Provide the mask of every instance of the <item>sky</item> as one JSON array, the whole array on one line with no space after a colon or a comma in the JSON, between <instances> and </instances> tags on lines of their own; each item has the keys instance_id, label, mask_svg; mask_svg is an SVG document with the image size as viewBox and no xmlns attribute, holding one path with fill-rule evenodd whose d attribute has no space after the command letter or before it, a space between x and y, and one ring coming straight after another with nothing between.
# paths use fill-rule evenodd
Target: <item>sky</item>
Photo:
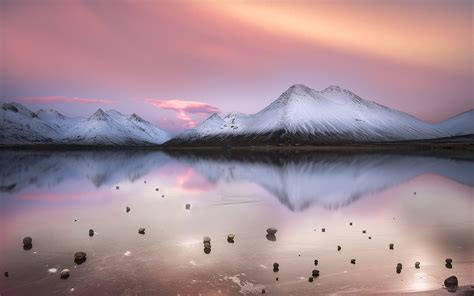
<instances>
[{"instance_id":1,"label":"sky","mask_svg":"<svg viewBox=\"0 0 474 296\"><path fill-rule=\"evenodd\" d=\"M33 110L50 107L70 116L88 116L98 109L115 109L125 114L136 113L172 133L193 127L214 112L222 114L233 111L252 114L259 111L274 100L291 85L301 83L318 90L334 85L349 89L363 98L409 113L428 122L438 122L474 107L473 88L473 21L474 2L469 0L390 1L386 0L296 1L165 1L137 0L133 1L25 0L0 0L0 101L21 103Z\"/></svg>"}]
</instances>

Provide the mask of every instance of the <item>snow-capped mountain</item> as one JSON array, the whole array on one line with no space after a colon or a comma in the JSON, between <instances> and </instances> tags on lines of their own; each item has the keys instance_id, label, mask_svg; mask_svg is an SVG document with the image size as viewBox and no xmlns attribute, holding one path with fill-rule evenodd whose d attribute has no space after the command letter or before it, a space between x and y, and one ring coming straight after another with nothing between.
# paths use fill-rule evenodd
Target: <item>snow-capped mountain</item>
<instances>
[{"instance_id":1,"label":"snow-capped mountain","mask_svg":"<svg viewBox=\"0 0 474 296\"><path fill-rule=\"evenodd\" d=\"M443 132L455 135L461 135L474 134L474 109L467 111L453 117L441 123L437 124L437 128Z\"/></svg>"},{"instance_id":2,"label":"snow-capped mountain","mask_svg":"<svg viewBox=\"0 0 474 296\"><path fill-rule=\"evenodd\" d=\"M232 143L236 144L251 143L257 144L304 143L309 144L313 143L376 142L429 139L454 136L460 134L456 131L458 121L454 122L445 128L441 125L435 125L424 122L410 115L361 98L355 94L338 86L331 86L321 91L315 90L297 83L284 92L280 97L258 113L251 115L231 113L222 118L215 114L194 129L186 131L169 142L169 144L208 143Z\"/></svg>"},{"instance_id":3,"label":"snow-capped mountain","mask_svg":"<svg viewBox=\"0 0 474 296\"><path fill-rule=\"evenodd\" d=\"M0 132L0 145L50 144L85 145L143 145L160 144L168 140L169 136L163 131L137 115L126 116L115 110L104 111L100 109L88 118L74 118L68 117L52 109L46 110L40 109L36 113L17 103L0 104L0 121L2 128Z\"/></svg>"}]
</instances>

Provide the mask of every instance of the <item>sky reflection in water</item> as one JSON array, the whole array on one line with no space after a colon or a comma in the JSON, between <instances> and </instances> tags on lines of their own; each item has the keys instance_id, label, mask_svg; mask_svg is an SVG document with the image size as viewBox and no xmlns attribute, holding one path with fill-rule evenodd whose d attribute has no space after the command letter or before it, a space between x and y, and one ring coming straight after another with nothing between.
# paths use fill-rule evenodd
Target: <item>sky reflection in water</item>
<instances>
[{"instance_id":1,"label":"sky reflection in water","mask_svg":"<svg viewBox=\"0 0 474 296\"><path fill-rule=\"evenodd\" d=\"M299 153L283 154L261 153L173 153L124 151L88 151L56 152L4 151L0 152L1 225L0 229L2 258L0 264L11 276L0 280L1 295L18 295L31 293L62 294L73 288L75 294L87 294L92 291L125 294L183 294L190 293L217 294L260 293L262 288L274 294L286 295L290 292L302 294L337 292L356 293L426 291L440 289L445 277L455 273L463 286L474 282L472 270L474 261L473 212L474 162L460 159L380 154L317 154ZM70 280L60 281L58 276L47 272L51 268L72 269ZM72 256L78 249L88 252L88 262L75 267ZM33 250L26 252L21 247L21 240L25 235L33 236ZM203 253L202 238L206 234L212 238L212 251L209 255ZM271 226L278 227L276 242L266 240L265 229ZM321 276L312 285L306 280L314 268L321 270ZM454 259L453 269L444 268L444 258ZM229 244L225 239L228 233L236 234L235 244ZM394 268L398 262L403 263L403 272L397 275ZM277 275L272 270L273 261L281 264ZM137 233L138 227L146 227L146 234L142 236ZM87 234L90 227L97 232L92 239ZM421 262L422 269L413 268L415 260ZM388 243L395 243L395 251L388 250ZM349 263L351 258L357 258L356 266ZM185 210L185 203L191 203L191 210ZM131 213L125 213L125 206L131 206ZM317 268L313 264L314 259L320 260Z\"/></svg>"}]
</instances>

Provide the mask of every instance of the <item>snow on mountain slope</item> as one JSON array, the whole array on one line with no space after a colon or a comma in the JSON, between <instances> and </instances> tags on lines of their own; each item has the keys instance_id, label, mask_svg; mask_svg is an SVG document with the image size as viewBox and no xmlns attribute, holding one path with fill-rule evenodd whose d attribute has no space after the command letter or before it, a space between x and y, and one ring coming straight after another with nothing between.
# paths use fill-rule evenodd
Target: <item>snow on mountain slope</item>
<instances>
[{"instance_id":1,"label":"snow on mountain slope","mask_svg":"<svg viewBox=\"0 0 474 296\"><path fill-rule=\"evenodd\" d=\"M160 144L169 139L168 135L163 131L137 115L126 116L117 111L113 110L106 112L100 109L89 118L74 118L68 117L52 109L47 110L41 109L35 113L18 103L0 104L0 121L1 125L0 138L0 145L48 144L91 145L139 145Z\"/></svg>"},{"instance_id":2,"label":"snow on mountain slope","mask_svg":"<svg viewBox=\"0 0 474 296\"><path fill-rule=\"evenodd\" d=\"M437 123L437 128L443 132L452 134L457 136L460 135L465 135L474 134L474 109L464 112L449 119L438 124Z\"/></svg>"},{"instance_id":3,"label":"snow on mountain slope","mask_svg":"<svg viewBox=\"0 0 474 296\"><path fill-rule=\"evenodd\" d=\"M231 113L224 118L224 122L213 120L213 125L209 126L208 122L210 118L191 132L185 132L176 138L190 140L208 137L227 139L247 137L254 139L275 134L296 138L318 140L324 138L334 140L343 140L359 142L404 140L426 139L451 136L452 133L438 129L437 126L426 123L408 114L363 99L351 92L336 86L332 86L320 91L315 90L297 83L284 92L280 97L258 113L250 115Z\"/></svg>"},{"instance_id":4,"label":"snow on mountain slope","mask_svg":"<svg viewBox=\"0 0 474 296\"><path fill-rule=\"evenodd\" d=\"M81 122L84 118L75 117L77 118L68 117L53 109L44 110L46 109L41 109L36 112L37 116L42 120L49 123L51 125L61 134L73 127Z\"/></svg>"},{"instance_id":5,"label":"snow on mountain slope","mask_svg":"<svg viewBox=\"0 0 474 296\"><path fill-rule=\"evenodd\" d=\"M0 145L26 144L41 143L50 143L60 137L60 133L50 124L41 119L33 112L20 104L14 103L5 103L0 105Z\"/></svg>"}]
</instances>

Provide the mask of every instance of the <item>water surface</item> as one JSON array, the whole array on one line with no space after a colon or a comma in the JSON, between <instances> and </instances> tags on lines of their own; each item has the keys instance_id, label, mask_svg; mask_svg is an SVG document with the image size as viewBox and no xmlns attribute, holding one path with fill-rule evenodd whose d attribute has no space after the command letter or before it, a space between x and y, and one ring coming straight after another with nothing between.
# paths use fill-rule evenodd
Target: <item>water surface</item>
<instances>
[{"instance_id":1,"label":"water surface","mask_svg":"<svg viewBox=\"0 0 474 296\"><path fill-rule=\"evenodd\" d=\"M457 276L463 291L471 290L474 283L474 209L473 205L474 161L458 157L439 157L415 155L330 153L232 153L129 151L5 151L0 151L0 239L1 295L200 295L260 294L263 289L271 295L358 294L419 292L423 294L451 294L442 288L444 279L452 274ZM74 264L75 251L87 252L87 261L80 265ZM207 255L203 249L202 236L211 236L211 252ZM24 236L33 237L33 248L27 251L21 247ZM62 281L54 270L71 269L71 278ZM277 227L276 240L266 238L267 227ZM311 283L307 280L314 268L320 271L320 276ZM453 267L448 269L443 261L447 258L453 258ZM235 233L235 243L229 243L226 239L228 233ZM278 262L281 268L275 273L272 269L273 262ZM396 272L397 263L403 263L401 274ZM138 233L139 227L147 228L144 236ZM422 262L420 270L413 267L416 261ZM94 229L95 235L89 238L88 229ZM394 250L389 250L389 243L394 243Z\"/></svg>"}]
</instances>

